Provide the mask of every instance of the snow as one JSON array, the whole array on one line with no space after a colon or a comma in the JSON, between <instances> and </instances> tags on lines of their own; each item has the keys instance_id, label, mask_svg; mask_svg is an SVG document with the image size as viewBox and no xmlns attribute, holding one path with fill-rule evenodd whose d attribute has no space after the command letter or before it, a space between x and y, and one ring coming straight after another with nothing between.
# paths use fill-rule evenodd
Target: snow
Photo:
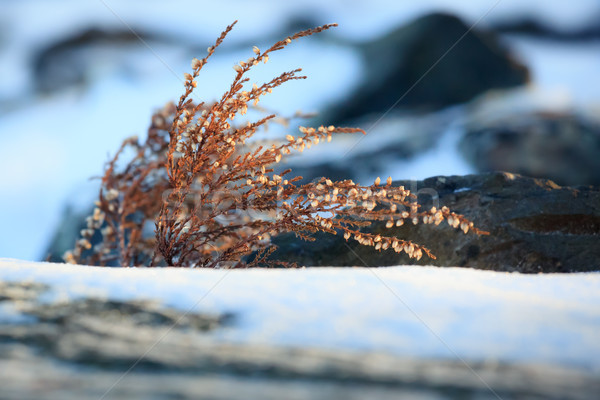
<instances>
[{"instance_id":1,"label":"snow","mask_svg":"<svg viewBox=\"0 0 600 400\"><path fill-rule=\"evenodd\" d=\"M211 339L219 342L343 350L380 351L399 356L470 361L557 365L577 368L594 373L600 372L600 342L596 339L600 324L600 273L527 275L455 268L401 266L384 268L323 268L262 270L213 270L122 268L104 268L30 262L0 258L0 282L26 281L47 284L53 289L44 296L44 302L65 301L85 297L97 297L115 300L150 299L185 312L234 313L234 325L210 332ZM20 320L12 309L0 308L0 320Z\"/></svg>"}]
</instances>

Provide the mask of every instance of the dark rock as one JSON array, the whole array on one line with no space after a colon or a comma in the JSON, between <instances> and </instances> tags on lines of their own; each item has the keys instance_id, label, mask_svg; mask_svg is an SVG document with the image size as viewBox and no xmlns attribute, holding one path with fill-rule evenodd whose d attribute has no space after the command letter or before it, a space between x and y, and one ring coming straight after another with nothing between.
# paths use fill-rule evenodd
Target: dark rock
<instances>
[{"instance_id":1,"label":"dark rock","mask_svg":"<svg viewBox=\"0 0 600 400\"><path fill-rule=\"evenodd\" d=\"M585 41L594 40L600 38L600 18L590 19L595 22L587 24L579 24L575 27L568 29L563 29L553 26L534 17L524 17L522 18L512 18L498 21L492 25L494 31L501 33L515 34L556 41Z\"/></svg>"},{"instance_id":2,"label":"dark rock","mask_svg":"<svg viewBox=\"0 0 600 400\"><path fill-rule=\"evenodd\" d=\"M561 185L600 185L600 124L585 117L568 113L550 113L534 112L529 114L509 114L490 121L479 121L467 125L466 132L459 145L461 152L470 163L480 171L506 171L538 178L550 179Z\"/></svg>"},{"instance_id":3,"label":"dark rock","mask_svg":"<svg viewBox=\"0 0 600 400\"><path fill-rule=\"evenodd\" d=\"M72 250L76 242L80 237L80 231L87 227L85 219L92 214L93 206L86 212L77 212L74 208L69 206L64 209L60 219L59 224L54 233L47 248L42 255L41 259L50 262L63 262L63 256L67 250ZM97 240L94 240L94 244L97 244ZM97 236L93 239L99 239Z\"/></svg>"},{"instance_id":4,"label":"dark rock","mask_svg":"<svg viewBox=\"0 0 600 400\"><path fill-rule=\"evenodd\" d=\"M279 248L271 257L308 266L381 266L414 264L444 266L454 266L501 271L516 271L524 273L594 271L600 270L600 189L596 187L561 187L551 181L534 179L506 173L491 173L479 175L436 177L417 182L395 182L419 193L419 204L426 208L444 206L471 219L477 227L490 232L489 236L465 235L460 231L451 228L445 223L439 226L406 224L402 227L386 229L382 224L376 223L369 230L412 240L429 248L436 256L436 261L425 257L418 262L391 250L378 252L369 247L359 245L353 241L346 242L338 235L318 234L315 242L303 242L291 235L282 235L274 239Z\"/></svg>"},{"instance_id":5,"label":"dark rock","mask_svg":"<svg viewBox=\"0 0 600 400\"><path fill-rule=\"evenodd\" d=\"M84 85L89 83L98 67L99 63L106 64L107 62L127 73L133 73L124 61L133 48L138 49L142 44L141 40L154 44L164 43L174 45L176 41L165 36L149 33L136 29L136 33L126 30L107 30L99 28L90 28L65 38L39 50L33 57L32 64L36 90L42 93L49 93L70 87Z\"/></svg>"},{"instance_id":6,"label":"dark rock","mask_svg":"<svg viewBox=\"0 0 600 400\"><path fill-rule=\"evenodd\" d=\"M326 146L333 146L339 157L332 155L325 146L310 149L318 155L321 152L317 162L313 161L316 157L307 160L303 158L286 160L280 166L281 170L291 168L293 175L303 177L303 182L308 182L324 176L336 180L352 179L359 182L368 177L389 174L390 166L402 161L408 161L435 147L442 136L460 117L460 113L455 110L444 110L439 112L422 115L407 115L388 117L376 123L366 121L357 125L368 131L366 136L358 133L351 136L335 137L332 144Z\"/></svg>"},{"instance_id":7,"label":"dark rock","mask_svg":"<svg viewBox=\"0 0 600 400\"><path fill-rule=\"evenodd\" d=\"M417 147L414 142L409 145L403 146L407 141L402 140L384 147L380 149L362 151L357 154L351 154L344 158L339 160L327 160L325 159L318 163L312 164L304 162L282 164L279 170L284 170L290 168L293 170L292 176L302 176L303 178L299 183L307 183L322 177L326 177L333 180L342 180L349 179L358 180L365 175L375 175L386 169L386 166L395 161L411 158L416 155L416 151ZM430 146L424 145L422 149L424 150Z\"/></svg>"},{"instance_id":8,"label":"dark rock","mask_svg":"<svg viewBox=\"0 0 600 400\"><path fill-rule=\"evenodd\" d=\"M393 106L425 110L438 109L451 105L465 102L490 89L507 88L525 84L528 80L529 71L503 47L495 34L477 29L472 29L460 19L452 15L440 13L434 13L422 17L381 38L360 46L365 60L366 73L361 87L348 99L331 111L323 114L328 121L338 124L371 113L385 113Z\"/></svg>"}]
</instances>

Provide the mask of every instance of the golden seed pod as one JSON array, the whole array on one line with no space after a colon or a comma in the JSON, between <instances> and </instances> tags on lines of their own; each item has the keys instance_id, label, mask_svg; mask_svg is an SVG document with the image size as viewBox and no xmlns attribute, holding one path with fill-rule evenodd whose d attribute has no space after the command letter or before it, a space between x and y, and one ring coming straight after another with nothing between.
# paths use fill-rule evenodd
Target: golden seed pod
<instances>
[{"instance_id":1,"label":"golden seed pod","mask_svg":"<svg viewBox=\"0 0 600 400\"><path fill-rule=\"evenodd\" d=\"M198 58L193 58L191 63L192 69L197 69L201 67L203 65L201 60L197 59Z\"/></svg>"}]
</instances>

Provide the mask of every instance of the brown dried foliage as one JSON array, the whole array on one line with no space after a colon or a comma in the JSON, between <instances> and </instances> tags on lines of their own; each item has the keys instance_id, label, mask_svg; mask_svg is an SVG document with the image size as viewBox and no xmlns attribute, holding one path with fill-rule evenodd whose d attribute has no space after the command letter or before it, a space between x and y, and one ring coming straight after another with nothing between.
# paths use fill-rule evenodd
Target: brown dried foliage
<instances>
[{"instance_id":1,"label":"brown dried foliage","mask_svg":"<svg viewBox=\"0 0 600 400\"><path fill-rule=\"evenodd\" d=\"M169 104L153 116L147 139L141 143L135 138L126 139L106 168L95 210L74 249L65 255L66 262L100 265L117 264L122 266L145 265L162 265L192 267L248 267L277 264L288 265L285 261L270 261L266 258L274 250L269 237L284 232L293 232L303 240L313 240L311 234L320 231L341 235L378 250L390 249L420 260L423 254L435 258L429 249L408 240L362 232L372 221L387 221L386 227L399 226L407 221L439 224L445 220L453 227L481 234L466 218L447 209L421 211L413 194L403 187L394 187L390 177L383 184L378 178L372 186L361 186L350 180L334 182L326 178L307 184L296 184L302 177L290 177L291 169L275 175L273 167L289 154L331 139L332 135L360 132L365 133L361 129L336 127L300 128L297 136L287 135L285 140L268 145L246 142L261 128L277 117L273 114L237 127L233 122L236 116L245 114L249 106L256 105L261 97L287 81L306 78L298 75L300 69L286 72L259 86L246 87L249 80L244 74L261 62L267 63L270 54L282 49L294 40L326 30L337 24L331 24L300 32L276 43L264 52L254 46L252 57L234 66L235 76L230 88L214 104L196 103L190 98L197 85L195 80L203 67L234 26L235 22L224 30L203 60L192 60L192 74L185 74L185 91L177 105ZM126 150L134 153L124 167L118 164ZM99 230L103 240L92 248L91 237ZM245 263L244 257L255 252L253 260Z\"/></svg>"}]
</instances>

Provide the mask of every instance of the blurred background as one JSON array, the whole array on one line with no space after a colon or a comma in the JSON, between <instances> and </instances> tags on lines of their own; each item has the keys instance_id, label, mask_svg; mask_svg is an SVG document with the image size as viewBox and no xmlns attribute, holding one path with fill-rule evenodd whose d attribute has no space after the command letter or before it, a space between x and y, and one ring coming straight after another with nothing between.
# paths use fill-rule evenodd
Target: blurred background
<instances>
[{"instance_id":1,"label":"blurred background","mask_svg":"<svg viewBox=\"0 0 600 400\"><path fill-rule=\"evenodd\" d=\"M88 210L97 192L98 183L90 178L101 174L105 163L126 136L145 134L152 112L181 95L183 72L189 72L192 56L201 58L222 30L236 18L240 22L202 72L197 92L204 100L213 100L229 87L235 62L249 58L253 44L265 50L271 43L301 29L332 22L341 24L334 30L296 42L259 67L251 77L258 82L300 66L309 79L287 83L261 102L262 106L290 116L297 110L320 113L313 122L362 127L369 134L341 137L303 153L303 159L290 159L288 164L307 179L324 175L339 179L348 177L367 184L377 176L410 179L501 170L550 179L562 185L600 185L600 3L596 0L515 0L331 1L301 0L296 2L248 1L199 2L195 1L5 0L0 5L0 257L44 260L60 238L72 244L73 227L65 222Z\"/></svg>"}]
</instances>

